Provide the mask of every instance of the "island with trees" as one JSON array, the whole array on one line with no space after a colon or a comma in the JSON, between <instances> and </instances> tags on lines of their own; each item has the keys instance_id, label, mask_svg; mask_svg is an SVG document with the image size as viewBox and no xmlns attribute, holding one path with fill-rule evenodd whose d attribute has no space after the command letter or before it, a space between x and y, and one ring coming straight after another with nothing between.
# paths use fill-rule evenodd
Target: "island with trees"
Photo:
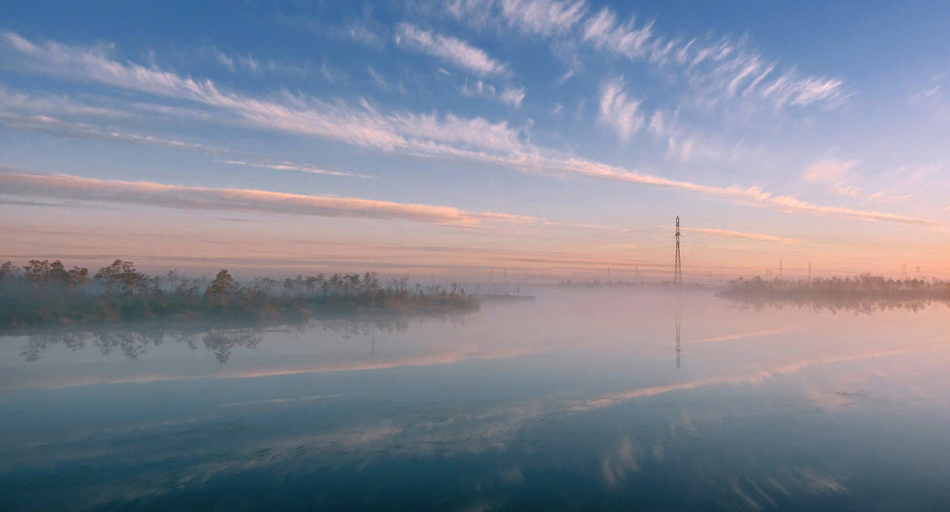
<instances>
[{"instance_id":1,"label":"island with trees","mask_svg":"<svg viewBox=\"0 0 950 512\"><path fill-rule=\"evenodd\" d=\"M868 274L842 278L836 277L793 280L772 279L768 280L757 277L750 279L743 278L730 282L726 289L718 293L717 296L758 308L767 305L781 307L788 305L816 310L822 309L851 311L857 313L869 313L873 311L892 309L919 310L933 303L950 304L950 281L932 279L928 281L923 279L902 279L898 280Z\"/></svg>"},{"instance_id":2,"label":"island with trees","mask_svg":"<svg viewBox=\"0 0 950 512\"><path fill-rule=\"evenodd\" d=\"M184 322L204 320L245 322L297 322L315 318L354 314L443 314L478 309L477 297L468 294L455 283L449 287L409 285L408 278L395 279L383 284L373 272L294 277L281 280L265 277L242 284L223 268L210 280L184 277L173 271L161 276L150 276L138 271L132 262L119 259L92 274L88 269L74 266L70 270L60 261L34 260L21 267L9 262L0 265L0 330L47 325L65 326L136 321L169 320Z\"/></svg>"}]
</instances>

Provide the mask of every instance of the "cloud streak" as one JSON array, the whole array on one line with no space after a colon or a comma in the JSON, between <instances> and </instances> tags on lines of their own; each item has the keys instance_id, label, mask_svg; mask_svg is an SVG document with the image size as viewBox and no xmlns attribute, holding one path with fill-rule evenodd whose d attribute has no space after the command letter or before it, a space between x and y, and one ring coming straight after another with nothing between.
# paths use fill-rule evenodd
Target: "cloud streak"
<instances>
[{"instance_id":1,"label":"cloud streak","mask_svg":"<svg viewBox=\"0 0 950 512\"><path fill-rule=\"evenodd\" d=\"M151 182L135 182L86 178L61 174L45 175L16 172L0 172L0 184L4 195L153 206L182 209L276 213L325 217L346 217L391 220L404 220L433 224L471 227L488 222L530 222L531 218L489 212L477 213L467 212L451 207L401 203L345 197L292 194L250 189L206 188L169 185Z\"/></svg>"},{"instance_id":2,"label":"cloud streak","mask_svg":"<svg viewBox=\"0 0 950 512\"><path fill-rule=\"evenodd\" d=\"M476 48L457 38L443 35L421 29L407 23L402 23L397 27L395 39L397 44L437 57L455 66L483 76L492 75L510 75L508 68L503 64L492 58L483 50Z\"/></svg>"},{"instance_id":3,"label":"cloud streak","mask_svg":"<svg viewBox=\"0 0 950 512\"><path fill-rule=\"evenodd\" d=\"M252 162L237 160L221 160L222 163L268 169L292 171L305 173L345 177L357 177L367 179L372 179L372 176L336 171L327 170L304 164L286 161L278 163Z\"/></svg>"},{"instance_id":4,"label":"cloud streak","mask_svg":"<svg viewBox=\"0 0 950 512\"><path fill-rule=\"evenodd\" d=\"M857 164L857 161L825 160L814 164L807 168L803 176L803 181L807 183L828 182L833 182L839 179Z\"/></svg>"},{"instance_id":5,"label":"cloud streak","mask_svg":"<svg viewBox=\"0 0 950 512\"><path fill-rule=\"evenodd\" d=\"M793 244L798 243L798 240L790 238L761 234L741 232L720 229L706 228L682 228L683 232L717 237L745 239L767 242L776 242L786 244Z\"/></svg>"},{"instance_id":6,"label":"cloud streak","mask_svg":"<svg viewBox=\"0 0 950 512\"><path fill-rule=\"evenodd\" d=\"M66 96L38 96L10 90L0 85L0 109L25 114L63 115L74 116L90 116L110 118L128 117L126 113L111 109L87 105L75 102Z\"/></svg>"},{"instance_id":7,"label":"cloud streak","mask_svg":"<svg viewBox=\"0 0 950 512\"><path fill-rule=\"evenodd\" d=\"M25 130L53 135L73 138L88 139L168 147L169 148L211 154L217 154L224 153L221 149L202 145L138 134L120 132L113 130L104 130L82 123L73 123L46 116L29 116L13 114L0 111L0 124L12 129Z\"/></svg>"},{"instance_id":8,"label":"cloud streak","mask_svg":"<svg viewBox=\"0 0 950 512\"><path fill-rule=\"evenodd\" d=\"M629 171L616 167L574 158L564 160L544 162L554 169L561 169L565 171L604 179L642 184L683 190L730 199L740 204L768 208L789 213L803 213L815 215L841 217L864 220L887 221L913 225L936 226L936 222L932 220L884 212L861 210L844 207L818 205L787 195L776 195L755 186L744 187L740 186L718 187L668 179Z\"/></svg>"}]
</instances>

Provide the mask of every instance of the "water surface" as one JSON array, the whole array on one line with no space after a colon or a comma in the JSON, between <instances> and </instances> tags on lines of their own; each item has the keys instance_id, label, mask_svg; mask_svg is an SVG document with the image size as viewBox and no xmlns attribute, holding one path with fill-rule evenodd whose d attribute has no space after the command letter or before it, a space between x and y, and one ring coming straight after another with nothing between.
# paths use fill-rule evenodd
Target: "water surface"
<instances>
[{"instance_id":1,"label":"water surface","mask_svg":"<svg viewBox=\"0 0 950 512\"><path fill-rule=\"evenodd\" d=\"M543 290L532 303L484 304L479 312L450 318L336 320L262 329L193 328L189 332L161 326L49 332L0 338L0 507L11 510L598 510L947 510L950 506L950 342L947 306L859 313L785 308L746 309L704 293L580 292Z\"/></svg>"}]
</instances>

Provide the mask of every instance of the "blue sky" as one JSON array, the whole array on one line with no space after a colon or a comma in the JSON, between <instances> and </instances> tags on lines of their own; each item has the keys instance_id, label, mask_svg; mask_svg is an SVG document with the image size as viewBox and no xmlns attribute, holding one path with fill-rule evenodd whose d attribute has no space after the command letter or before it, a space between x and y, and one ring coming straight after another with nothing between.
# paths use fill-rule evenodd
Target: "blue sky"
<instances>
[{"instance_id":1,"label":"blue sky","mask_svg":"<svg viewBox=\"0 0 950 512\"><path fill-rule=\"evenodd\" d=\"M74 4L6 3L0 23L0 259L53 258L96 267L122 256L150 269L180 268L206 272L224 265L242 273L378 270L384 273L477 277L504 267L521 278L601 277L609 265L619 278L639 274L662 279L670 272L672 218L683 217L685 263L694 278L763 274L781 264L788 274L803 274L809 265L826 275L869 271L897 275L902 264L927 276L949 277L947 227L950 220L947 179L950 168L950 7L938 2L737 2L733 3L462 0L450 2L274 2L204 7L189 2Z\"/></svg>"}]
</instances>

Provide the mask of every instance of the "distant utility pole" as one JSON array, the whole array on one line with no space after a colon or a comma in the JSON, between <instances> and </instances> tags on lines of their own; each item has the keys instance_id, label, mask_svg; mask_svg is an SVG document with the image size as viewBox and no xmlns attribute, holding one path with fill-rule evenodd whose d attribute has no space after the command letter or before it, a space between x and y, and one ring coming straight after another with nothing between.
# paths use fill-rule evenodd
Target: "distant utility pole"
<instances>
[{"instance_id":1,"label":"distant utility pole","mask_svg":"<svg viewBox=\"0 0 950 512\"><path fill-rule=\"evenodd\" d=\"M915 279L920 279L921 272L921 268L920 266L916 266L916 275Z\"/></svg>"},{"instance_id":2,"label":"distant utility pole","mask_svg":"<svg viewBox=\"0 0 950 512\"><path fill-rule=\"evenodd\" d=\"M906 280L907 278L907 269L906 264L902 264L901 274L902 278L902 280Z\"/></svg>"},{"instance_id":3,"label":"distant utility pole","mask_svg":"<svg viewBox=\"0 0 950 512\"><path fill-rule=\"evenodd\" d=\"M812 269L810 261L808 264L808 282L811 283L812 279Z\"/></svg>"},{"instance_id":4,"label":"distant utility pole","mask_svg":"<svg viewBox=\"0 0 950 512\"><path fill-rule=\"evenodd\" d=\"M780 259L779 274L779 279L782 279L783 275L783 263L782 259Z\"/></svg>"},{"instance_id":5,"label":"distant utility pole","mask_svg":"<svg viewBox=\"0 0 950 512\"><path fill-rule=\"evenodd\" d=\"M680 221L679 216L676 216L675 227L675 258L674 279L674 283L678 284L682 283L681 255L680 250Z\"/></svg>"}]
</instances>

